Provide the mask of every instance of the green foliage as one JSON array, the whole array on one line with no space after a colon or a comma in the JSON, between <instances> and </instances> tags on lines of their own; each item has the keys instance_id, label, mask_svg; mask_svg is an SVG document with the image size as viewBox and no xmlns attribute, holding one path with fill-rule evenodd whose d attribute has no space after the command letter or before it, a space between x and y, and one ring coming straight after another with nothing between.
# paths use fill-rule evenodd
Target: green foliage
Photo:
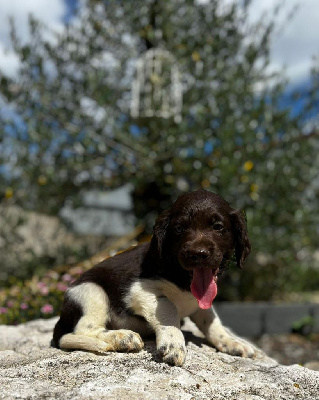
<instances>
[{"instance_id":1,"label":"green foliage","mask_svg":"<svg viewBox=\"0 0 319 400\"><path fill-rule=\"evenodd\" d=\"M293 333L298 333L304 335L309 335L312 331L315 324L315 321L313 317L308 315L298 320L293 323L292 330Z\"/></svg>"},{"instance_id":2,"label":"green foliage","mask_svg":"<svg viewBox=\"0 0 319 400\"><path fill-rule=\"evenodd\" d=\"M269 44L273 28L273 23L248 25L247 20L248 3L243 7L235 4L230 7L223 7L223 2L214 0L200 5L193 1L163 2L139 0L134 2L100 1L88 1L75 23L70 25L63 33L54 35L54 40L46 39L48 35L40 23L30 18L31 42L27 45L21 43L12 24L12 39L15 51L21 62L21 67L16 81L3 77L1 89L22 120L19 125L15 119L6 121L6 129L13 132L16 139L12 143L18 155L12 166L19 174L20 191L14 190L15 201L26 206L56 212L67 198L88 187L109 187L131 180L138 189L154 182L173 199L181 191L203 186L227 194L231 199L238 198L237 192L244 193L241 206L250 203L248 184L240 180L243 164L253 156L260 158L268 150L262 144L277 140L279 132L286 131L287 139L296 132L296 124L288 119L288 111L278 111L277 102L283 83L280 77L269 76L265 69L269 62ZM161 47L171 52L177 61L182 77L184 91L181 123L159 118L133 119L129 116L128 103L132 77L132 62L147 49L153 47ZM135 137L130 130L133 123L143 132ZM265 87L256 98L257 84ZM271 79L276 85L270 89L267 84Z\"/></svg>"},{"instance_id":3,"label":"green foliage","mask_svg":"<svg viewBox=\"0 0 319 400\"><path fill-rule=\"evenodd\" d=\"M0 324L17 324L39 318L49 318L59 314L61 309L64 294L69 284L79 276L85 270L81 267L77 267L69 268L65 267L64 269L50 271L40 276L35 276L30 280L25 281L14 278L10 280L11 286L0 290L0 302L2 305L0 308Z\"/></svg>"},{"instance_id":4,"label":"green foliage","mask_svg":"<svg viewBox=\"0 0 319 400\"><path fill-rule=\"evenodd\" d=\"M228 7L223 0L213 0L203 3L187 0L159 2L155 0L117 1L87 0L76 19L61 34L50 33L37 21L30 19L31 41L26 44L20 41L12 23L12 41L21 66L16 79L0 75L0 89L6 101L19 114L19 119L2 116L0 160L8 172L0 182L0 195L4 201L12 201L25 207L56 214L67 197L74 197L82 190L89 188L107 189L131 180L135 188L134 196L137 215L152 224L155 215L182 192L201 187L220 193L234 206L245 209L255 254L253 260L257 271L250 276L256 278L263 271L260 286L272 281L278 272L283 283L291 279L291 262L296 270L315 261L310 257L301 257L305 249L310 253L316 248L318 232L318 134L314 131L307 135L303 134L302 118L292 118L290 111L279 104L287 83L281 73L268 74L270 41L273 37L275 20L250 24L247 17L251 1L235 3ZM183 86L182 122L160 118L132 118L129 113L129 100L136 59L147 50L158 46L172 53L181 72ZM238 278L236 293L245 298L253 289ZM259 253L272 255L266 267L257 263ZM318 94L317 71L314 67L312 99ZM307 112L311 113L312 104L309 100ZM134 134L133 126L139 130Z\"/></svg>"},{"instance_id":5,"label":"green foliage","mask_svg":"<svg viewBox=\"0 0 319 400\"><path fill-rule=\"evenodd\" d=\"M319 284L319 276L318 267L312 259L301 260L295 260L288 254L283 254L281 259L278 254L274 257L253 253L249 258L243 271L239 270L235 267L232 268L219 279L219 286L218 299L230 301L268 301L272 300L281 301L287 301L287 293L301 293L306 291L310 293L317 291ZM310 301L308 299L303 301Z\"/></svg>"}]
</instances>

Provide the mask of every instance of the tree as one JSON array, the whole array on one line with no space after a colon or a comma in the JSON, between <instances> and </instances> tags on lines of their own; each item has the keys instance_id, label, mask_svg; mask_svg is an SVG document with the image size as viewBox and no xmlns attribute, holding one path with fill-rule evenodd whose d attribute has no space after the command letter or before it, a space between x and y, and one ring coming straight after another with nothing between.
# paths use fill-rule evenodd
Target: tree
<instances>
[{"instance_id":1,"label":"tree","mask_svg":"<svg viewBox=\"0 0 319 400\"><path fill-rule=\"evenodd\" d=\"M2 153L4 164L10 167L1 193L11 193L16 203L55 214L67 198L89 188L107 189L129 181L135 183L134 199L138 216L152 222L158 211L164 208L181 192L201 187L221 193L232 205L246 209L254 246L260 254L271 254L275 270L282 267L282 285L292 260L306 247L315 248L315 227L312 213L306 204L305 192L311 190L311 178L314 173L313 160L317 158L318 136L314 134L305 137L299 120L280 104L287 83L281 73L268 74L270 40L274 29L274 21L249 24L247 17L251 1L227 5L221 0L202 2L186 0L160 2L156 0L116 1L87 0L76 19L60 34L48 34L38 21L30 19L31 42L25 45L21 43L12 24L12 43L22 65L16 80L1 75L1 91L17 115L2 122L3 131L2 148L14 149L16 157ZM180 72L183 86L183 103L180 123L171 118L147 117L132 118L128 109L136 60L150 48L162 48L174 56ZM247 284L241 291L243 298L247 292ZM311 207L317 209L313 200Z\"/></svg>"}]
</instances>

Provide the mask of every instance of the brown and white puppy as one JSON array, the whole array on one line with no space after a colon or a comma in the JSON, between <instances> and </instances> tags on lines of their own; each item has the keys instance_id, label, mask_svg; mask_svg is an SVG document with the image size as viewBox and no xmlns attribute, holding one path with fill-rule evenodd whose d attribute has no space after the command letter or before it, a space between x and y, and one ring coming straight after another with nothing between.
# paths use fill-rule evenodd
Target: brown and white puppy
<instances>
[{"instance_id":1,"label":"brown and white puppy","mask_svg":"<svg viewBox=\"0 0 319 400\"><path fill-rule=\"evenodd\" d=\"M238 265L241 269L250 251L250 246L244 217L241 212L235 210L220 196L204 190L200 190L180 196L170 209L162 213L156 221L151 242L142 244L134 248L103 261L79 277L66 292L60 318L54 329L53 343L63 349L82 349L96 352L117 351L140 351L143 347L142 337L155 332L157 349L161 355L164 362L178 366L184 364L186 353L185 340L180 328L180 321L188 315L205 335L208 341L220 351L251 358L254 354L254 349L250 344L232 334L222 324L212 307L213 300L217 293L217 274L235 253Z\"/></svg>"}]
</instances>

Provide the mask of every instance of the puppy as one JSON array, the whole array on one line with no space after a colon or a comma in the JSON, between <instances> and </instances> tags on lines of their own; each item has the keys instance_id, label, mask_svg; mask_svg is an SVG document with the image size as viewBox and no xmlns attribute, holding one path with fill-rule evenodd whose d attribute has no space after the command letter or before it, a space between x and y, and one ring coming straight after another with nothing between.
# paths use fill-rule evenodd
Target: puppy
<instances>
[{"instance_id":1,"label":"puppy","mask_svg":"<svg viewBox=\"0 0 319 400\"><path fill-rule=\"evenodd\" d=\"M212 303L217 293L217 276L219 272L235 254L238 266L242 268L250 249L245 220L241 212L235 210L219 195L204 190L200 190L180 196L169 210L163 212L156 221L151 242L143 244L101 262L78 278L66 292L60 318L55 327L52 342L61 349L81 349L96 352L119 351L140 351L143 347L142 337L155 333L157 349L164 362L180 367L185 361L186 351L184 336L180 329L180 321L188 315L205 335L208 341L220 351L251 358L254 354L254 349L250 344L235 336L224 327L212 307Z\"/></svg>"}]
</instances>

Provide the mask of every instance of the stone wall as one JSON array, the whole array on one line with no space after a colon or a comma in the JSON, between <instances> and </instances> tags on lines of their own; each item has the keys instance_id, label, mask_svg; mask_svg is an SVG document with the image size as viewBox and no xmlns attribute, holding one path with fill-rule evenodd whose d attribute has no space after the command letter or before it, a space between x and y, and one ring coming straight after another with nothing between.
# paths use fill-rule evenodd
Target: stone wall
<instances>
[{"instance_id":1,"label":"stone wall","mask_svg":"<svg viewBox=\"0 0 319 400\"><path fill-rule=\"evenodd\" d=\"M263 302L255 303L216 302L214 306L224 324L231 328L240 335L256 337L266 334L273 334L290 333L294 330L298 330L305 333L319 333L319 304L314 303L294 304L275 304Z\"/></svg>"}]
</instances>

